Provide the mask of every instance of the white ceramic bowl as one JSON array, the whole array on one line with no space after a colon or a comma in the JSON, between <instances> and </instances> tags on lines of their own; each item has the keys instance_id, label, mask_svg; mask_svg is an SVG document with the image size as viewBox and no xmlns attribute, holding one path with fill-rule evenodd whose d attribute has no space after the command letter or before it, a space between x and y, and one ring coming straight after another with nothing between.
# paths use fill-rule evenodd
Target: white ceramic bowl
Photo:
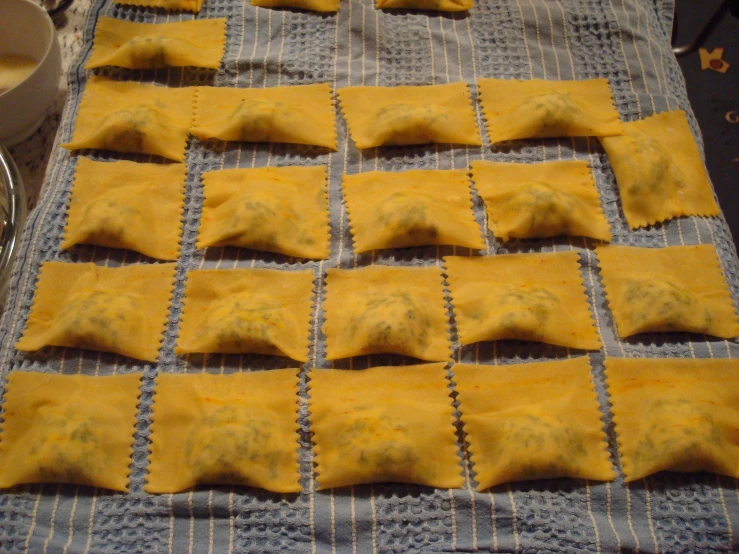
<instances>
[{"instance_id":1,"label":"white ceramic bowl","mask_svg":"<svg viewBox=\"0 0 739 554\"><path fill-rule=\"evenodd\" d=\"M34 71L21 83L0 95L0 143L10 146L25 140L42 124L57 92L61 70L61 54L53 23L45 10L29 0L0 0L0 55L24 55L40 61Z\"/></svg>"}]
</instances>

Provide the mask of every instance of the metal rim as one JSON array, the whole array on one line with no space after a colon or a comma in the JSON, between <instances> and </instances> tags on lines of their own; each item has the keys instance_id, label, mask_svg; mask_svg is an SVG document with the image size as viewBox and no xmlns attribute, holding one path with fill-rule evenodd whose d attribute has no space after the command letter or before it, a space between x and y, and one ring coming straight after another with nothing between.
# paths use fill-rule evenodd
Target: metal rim
<instances>
[{"instance_id":1,"label":"metal rim","mask_svg":"<svg viewBox=\"0 0 739 554\"><path fill-rule=\"evenodd\" d=\"M20 175L16 166L6 148L0 143L0 182L7 196L8 207L7 220L2 236L2 249L0 253L0 293L0 306L4 302L5 291L9 277L9 272L19 244L22 230L26 215L26 195Z\"/></svg>"}]
</instances>

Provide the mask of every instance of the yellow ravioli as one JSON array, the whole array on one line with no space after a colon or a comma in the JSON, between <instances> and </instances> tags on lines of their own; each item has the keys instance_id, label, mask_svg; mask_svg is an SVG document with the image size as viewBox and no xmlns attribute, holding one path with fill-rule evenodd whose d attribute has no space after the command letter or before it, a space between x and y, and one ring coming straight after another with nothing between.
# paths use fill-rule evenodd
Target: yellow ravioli
<instances>
[{"instance_id":1,"label":"yellow ravioli","mask_svg":"<svg viewBox=\"0 0 739 554\"><path fill-rule=\"evenodd\" d=\"M29 483L68 483L91 486L127 492L129 471L133 449L141 373L107 376L64 375L18 371L8 373L0 438L0 488Z\"/></svg>"},{"instance_id":2,"label":"yellow ravioli","mask_svg":"<svg viewBox=\"0 0 739 554\"><path fill-rule=\"evenodd\" d=\"M112 268L99 266L93 263L66 263L49 261L42 264L32 306L23 335L16 345L19 351L35 351L47 346L71 347L114 353L151 362L156 362L167 320L169 306L174 286L176 263L137 265Z\"/></svg>"},{"instance_id":3,"label":"yellow ravioli","mask_svg":"<svg viewBox=\"0 0 739 554\"><path fill-rule=\"evenodd\" d=\"M596 249L606 293L619 335L625 337L648 332L672 332L677 331L698 333L727 338L739 337L739 322L729 289L724 278L715 248L711 245L677 246L659 248L644 248L624 246L604 246Z\"/></svg>"},{"instance_id":4,"label":"yellow ravioli","mask_svg":"<svg viewBox=\"0 0 739 554\"><path fill-rule=\"evenodd\" d=\"M616 476L611 463L600 411L587 356L559 361L495 366L456 364L453 368L461 415L478 484L478 491L503 483L539 479L566 477L610 481Z\"/></svg>"},{"instance_id":5,"label":"yellow ravioli","mask_svg":"<svg viewBox=\"0 0 739 554\"><path fill-rule=\"evenodd\" d=\"M314 275L311 270L289 271L266 269L229 269L225 270L193 270L188 273L179 339L174 351L178 354L195 353L251 353L284 356L300 361L308 361L309 341Z\"/></svg>"},{"instance_id":6,"label":"yellow ravioli","mask_svg":"<svg viewBox=\"0 0 739 554\"><path fill-rule=\"evenodd\" d=\"M229 169L205 173L202 177L205 197L199 231L198 248L229 245L311 259L324 259L330 255L330 228L328 208L327 173L324 166L304 167L298 166L248 169Z\"/></svg>"},{"instance_id":7,"label":"yellow ravioli","mask_svg":"<svg viewBox=\"0 0 739 554\"><path fill-rule=\"evenodd\" d=\"M452 354L441 272L437 267L405 267L371 266L355 270L327 269L325 310L326 318L323 331L326 336L326 359L331 360L377 353L389 353L410 356L424 360L435 361L448 360Z\"/></svg>"},{"instance_id":8,"label":"yellow ravioli","mask_svg":"<svg viewBox=\"0 0 739 554\"><path fill-rule=\"evenodd\" d=\"M561 236L584 236L607 241L612 238L609 224L602 210L599 195L587 161L559 161L542 163L524 164L472 161L471 166L472 177L479 195L485 202L491 231L505 242L511 238L543 238Z\"/></svg>"},{"instance_id":9,"label":"yellow ravioli","mask_svg":"<svg viewBox=\"0 0 739 554\"><path fill-rule=\"evenodd\" d=\"M116 66L131 69L149 69L153 68L191 66L218 69L224 53L226 33L226 19L222 18L186 21L156 24L136 23L105 17L101 17L97 21L93 49L85 68L89 69L106 66Z\"/></svg>"},{"instance_id":10,"label":"yellow ravioli","mask_svg":"<svg viewBox=\"0 0 739 554\"><path fill-rule=\"evenodd\" d=\"M304 10L320 12L337 12L339 9L340 0L251 0L250 5L267 8L291 8L300 10Z\"/></svg>"},{"instance_id":11,"label":"yellow ravioli","mask_svg":"<svg viewBox=\"0 0 739 554\"><path fill-rule=\"evenodd\" d=\"M88 80L77 115L72 141L61 146L70 150L91 148L124 152L157 155L180 162L185 161L185 152L193 109L194 87L172 88L128 81L115 81L92 75Z\"/></svg>"},{"instance_id":12,"label":"yellow ravioli","mask_svg":"<svg viewBox=\"0 0 739 554\"><path fill-rule=\"evenodd\" d=\"M682 109L654 115L645 119L624 124L623 136L600 138L614 172L619 189L625 217L631 229L650 225L680 216L717 216L719 211L701 155Z\"/></svg>"},{"instance_id":13,"label":"yellow ravioli","mask_svg":"<svg viewBox=\"0 0 739 554\"><path fill-rule=\"evenodd\" d=\"M475 6L472 0L376 0L376 7L379 9L412 9L421 10L444 11L454 12L457 11L466 11Z\"/></svg>"},{"instance_id":14,"label":"yellow ravioli","mask_svg":"<svg viewBox=\"0 0 739 554\"><path fill-rule=\"evenodd\" d=\"M477 83L488 132L492 144L515 139L584 136L605 136L620 135L623 131L623 125L615 107L607 79L596 79L576 81L519 80L482 78Z\"/></svg>"},{"instance_id":15,"label":"yellow ravioli","mask_svg":"<svg viewBox=\"0 0 739 554\"><path fill-rule=\"evenodd\" d=\"M508 339L533 341L586 350L599 350L602 344L593 323L580 271L578 254L573 251L555 253L533 254L509 254L478 258L464 257L445 257L444 261L461 344Z\"/></svg>"},{"instance_id":16,"label":"yellow ravioli","mask_svg":"<svg viewBox=\"0 0 739 554\"><path fill-rule=\"evenodd\" d=\"M407 247L429 245L455 245L477 249L485 249L480 227L474 217L470 187L466 171L413 170L401 172L383 172L377 171L343 176L344 195L348 208L356 252L364 252L375 249Z\"/></svg>"},{"instance_id":17,"label":"yellow ravioli","mask_svg":"<svg viewBox=\"0 0 739 554\"><path fill-rule=\"evenodd\" d=\"M114 0L116 4L125 5L142 6L160 8L169 11L182 11L199 12L203 4L204 0Z\"/></svg>"},{"instance_id":18,"label":"yellow ravioli","mask_svg":"<svg viewBox=\"0 0 739 554\"><path fill-rule=\"evenodd\" d=\"M404 145L442 143L481 145L480 131L477 124L467 83L458 82L442 85L381 87L361 86L346 87L337 92L351 137L359 149L390 145Z\"/></svg>"},{"instance_id":19,"label":"yellow ravioli","mask_svg":"<svg viewBox=\"0 0 739 554\"><path fill-rule=\"evenodd\" d=\"M384 482L412 483L441 488L460 488L463 483L455 436L453 409L443 363L392 367L377 367L364 370L337 370L315 369L310 372L310 416L317 467L316 471L319 490L365 483Z\"/></svg>"},{"instance_id":20,"label":"yellow ravioli","mask_svg":"<svg viewBox=\"0 0 739 554\"><path fill-rule=\"evenodd\" d=\"M176 493L200 484L244 485L284 493L300 493L298 457L298 369L277 369L273 370L223 375L197 374L176 375L160 374L157 378L152 415L150 461L145 489L148 493Z\"/></svg>"},{"instance_id":21,"label":"yellow ravioli","mask_svg":"<svg viewBox=\"0 0 739 554\"><path fill-rule=\"evenodd\" d=\"M643 359L606 357L606 377L625 482L634 481L660 471L695 472L705 471L739 478L739 361L728 359Z\"/></svg>"},{"instance_id":22,"label":"yellow ravioli","mask_svg":"<svg viewBox=\"0 0 739 554\"><path fill-rule=\"evenodd\" d=\"M104 247L130 249L151 257L166 260L178 260L185 196L185 184L187 168L185 164L152 164L123 161L113 162L96 162L80 156L77 164L62 249L67 249L77 244L90 244Z\"/></svg>"},{"instance_id":23,"label":"yellow ravioli","mask_svg":"<svg viewBox=\"0 0 739 554\"><path fill-rule=\"evenodd\" d=\"M336 125L332 89L329 83L317 84L244 89L220 87L198 87L194 124L192 133L200 139L216 139L227 141L289 143L321 146L333 150L337 149Z\"/></svg>"}]
</instances>

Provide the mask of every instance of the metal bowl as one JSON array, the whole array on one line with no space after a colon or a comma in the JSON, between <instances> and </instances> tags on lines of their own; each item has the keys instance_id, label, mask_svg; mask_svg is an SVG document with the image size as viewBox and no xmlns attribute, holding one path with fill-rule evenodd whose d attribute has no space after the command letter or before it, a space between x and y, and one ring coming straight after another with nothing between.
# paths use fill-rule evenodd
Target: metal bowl
<instances>
[{"instance_id":1,"label":"metal bowl","mask_svg":"<svg viewBox=\"0 0 739 554\"><path fill-rule=\"evenodd\" d=\"M20 239L27 213L26 195L23 184L16 166L7 150L0 143L0 311L5 303L12 266L20 246Z\"/></svg>"}]
</instances>

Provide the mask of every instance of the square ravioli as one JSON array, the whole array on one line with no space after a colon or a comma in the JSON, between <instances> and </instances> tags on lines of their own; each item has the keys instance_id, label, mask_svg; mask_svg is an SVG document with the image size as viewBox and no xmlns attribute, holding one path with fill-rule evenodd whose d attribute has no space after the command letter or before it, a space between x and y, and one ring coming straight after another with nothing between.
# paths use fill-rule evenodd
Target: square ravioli
<instances>
[{"instance_id":1,"label":"square ravioli","mask_svg":"<svg viewBox=\"0 0 739 554\"><path fill-rule=\"evenodd\" d=\"M340 0L251 0L251 5L266 8L290 8L300 10L304 10L320 12L336 12L339 10Z\"/></svg>"},{"instance_id":2,"label":"square ravioli","mask_svg":"<svg viewBox=\"0 0 739 554\"><path fill-rule=\"evenodd\" d=\"M205 198L201 217L197 248L229 245L311 259L324 259L330 255L330 231L327 180L327 172L324 166L306 167L296 166L242 169L228 169L204 173L202 178Z\"/></svg>"},{"instance_id":3,"label":"square ravioli","mask_svg":"<svg viewBox=\"0 0 739 554\"><path fill-rule=\"evenodd\" d=\"M616 178L626 219L632 230L681 216L718 216L719 208L715 201L712 187L700 152L683 111L675 110L654 115L644 119L624 124L623 136L600 138Z\"/></svg>"},{"instance_id":4,"label":"square ravioli","mask_svg":"<svg viewBox=\"0 0 739 554\"><path fill-rule=\"evenodd\" d=\"M474 7L473 0L376 0L376 7L379 9L400 9L440 11L456 12L457 11L466 11Z\"/></svg>"},{"instance_id":5,"label":"square ravioli","mask_svg":"<svg viewBox=\"0 0 739 554\"><path fill-rule=\"evenodd\" d=\"M310 418L316 461L316 478L319 490L374 482L395 482L412 483L440 488L460 488L463 482L456 441L451 393L443 363L391 367L376 367L363 370L339 370L315 369L310 372Z\"/></svg>"},{"instance_id":6,"label":"square ravioli","mask_svg":"<svg viewBox=\"0 0 739 554\"><path fill-rule=\"evenodd\" d=\"M588 164L584 161L560 161L526 164L473 161L471 165L472 178L479 195L485 202L491 231L502 240L567 236L584 236L606 241L610 241L612 237L610 226L603 212L597 188Z\"/></svg>"},{"instance_id":7,"label":"square ravioli","mask_svg":"<svg viewBox=\"0 0 739 554\"><path fill-rule=\"evenodd\" d=\"M607 448L607 441L587 356L558 361L496 366L455 364L452 369L460 404L459 408L479 491L504 483L529 480L566 477L607 481L616 478Z\"/></svg>"},{"instance_id":8,"label":"square ravioli","mask_svg":"<svg viewBox=\"0 0 739 554\"><path fill-rule=\"evenodd\" d=\"M197 96L192 133L202 140L215 139L226 141L287 143L319 146L332 150L337 150L336 124L332 88L329 83L244 89L220 87L199 87Z\"/></svg>"},{"instance_id":9,"label":"square ravioli","mask_svg":"<svg viewBox=\"0 0 739 554\"><path fill-rule=\"evenodd\" d=\"M150 362L156 362L167 321L170 302L174 287L176 263L138 265L110 268L90 263L68 263L49 261L41 266L33 303L22 337L16 344L16 349L22 351L35 351L47 346L69 347L114 353Z\"/></svg>"},{"instance_id":10,"label":"square ravioli","mask_svg":"<svg viewBox=\"0 0 739 554\"><path fill-rule=\"evenodd\" d=\"M405 267L372 266L354 270L328 269L326 278L325 323L323 330L326 337L326 359L331 360L363 355L384 353L404 355L428 361L445 361L451 357L450 333L441 270L436 267Z\"/></svg>"},{"instance_id":11,"label":"square ravioli","mask_svg":"<svg viewBox=\"0 0 739 554\"><path fill-rule=\"evenodd\" d=\"M579 255L574 251L553 253L531 254L507 254L481 258L459 257L444 257L444 263L461 344L508 339L541 342L571 348L586 350L600 350L601 342L592 318L579 266Z\"/></svg>"},{"instance_id":12,"label":"square ravioli","mask_svg":"<svg viewBox=\"0 0 739 554\"><path fill-rule=\"evenodd\" d=\"M179 338L175 350L176 354L199 353L248 353L283 356L304 362L308 361L310 326L312 314L314 275L310 270L290 271L267 269L191 270L187 276Z\"/></svg>"},{"instance_id":13,"label":"square ravioli","mask_svg":"<svg viewBox=\"0 0 739 554\"><path fill-rule=\"evenodd\" d=\"M67 249L77 244L89 244L106 247L134 250L152 258L167 260L178 260L185 198L186 165L177 163L165 165L124 161L112 162L97 162L81 157L77 161L62 248Z\"/></svg>"},{"instance_id":14,"label":"square ravioli","mask_svg":"<svg viewBox=\"0 0 739 554\"><path fill-rule=\"evenodd\" d=\"M141 6L159 8L169 11L180 11L199 12L203 4L204 0L113 0L117 4L124 5Z\"/></svg>"},{"instance_id":15,"label":"square ravioli","mask_svg":"<svg viewBox=\"0 0 739 554\"><path fill-rule=\"evenodd\" d=\"M225 50L226 22L225 18L184 21L158 24L137 23L100 16L96 25L93 49L85 68L89 69L107 66L114 66L132 69L150 69L154 68L191 66L218 69Z\"/></svg>"},{"instance_id":16,"label":"square ravioli","mask_svg":"<svg viewBox=\"0 0 739 554\"><path fill-rule=\"evenodd\" d=\"M724 278L717 253L712 245L678 246L659 248L646 248L612 245L597 248L595 252L600 266L606 294L619 336L624 337L650 332L693 332L725 338L739 337L739 321L728 286Z\"/></svg>"},{"instance_id":17,"label":"square ravioli","mask_svg":"<svg viewBox=\"0 0 739 554\"><path fill-rule=\"evenodd\" d=\"M92 75L88 81L79 106L71 142L61 145L69 150L96 149L155 155L181 162L185 160L185 153L192 116L194 93L194 87L174 88L128 81L116 81Z\"/></svg>"},{"instance_id":18,"label":"square ravioli","mask_svg":"<svg viewBox=\"0 0 739 554\"><path fill-rule=\"evenodd\" d=\"M643 359L606 357L605 363L607 389L610 399L621 462L625 481L630 482L660 471L693 472L707 471L739 479L739 361L727 359Z\"/></svg>"},{"instance_id":19,"label":"square ravioli","mask_svg":"<svg viewBox=\"0 0 739 554\"><path fill-rule=\"evenodd\" d=\"M440 143L463 144L480 146L482 142L470 96L468 85L464 81L441 85L381 87L371 86L355 86L339 89L338 96L351 137L359 149L391 145L407 145Z\"/></svg>"},{"instance_id":20,"label":"square ravioli","mask_svg":"<svg viewBox=\"0 0 739 554\"><path fill-rule=\"evenodd\" d=\"M298 457L298 369L278 369L225 375L195 374L160 374L157 378L152 414L150 454L146 490L150 493L176 493L200 484L219 485L240 485L260 488L279 493L300 493Z\"/></svg>"},{"instance_id":21,"label":"square ravioli","mask_svg":"<svg viewBox=\"0 0 739 554\"><path fill-rule=\"evenodd\" d=\"M141 373L101 376L66 375L16 371L10 371L8 375L3 407L4 412L0 425L0 488L29 483L68 483L98 487L119 491L127 491L129 470L132 460Z\"/></svg>"},{"instance_id":22,"label":"square ravioli","mask_svg":"<svg viewBox=\"0 0 739 554\"><path fill-rule=\"evenodd\" d=\"M490 140L493 144L516 139L591 136L610 136L623 134L623 125L614 104L608 81L604 78L576 81L554 81L533 79L524 81L505 79L482 78L478 82L478 88Z\"/></svg>"},{"instance_id":23,"label":"square ravioli","mask_svg":"<svg viewBox=\"0 0 739 554\"><path fill-rule=\"evenodd\" d=\"M474 217L472 197L466 170L412 170L401 172L385 172L375 171L351 175L344 175L342 183L354 240L355 252L364 252L377 249L433 245L456 245L480 250L485 248L480 227Z\"/></svg>"}]
</instances>

